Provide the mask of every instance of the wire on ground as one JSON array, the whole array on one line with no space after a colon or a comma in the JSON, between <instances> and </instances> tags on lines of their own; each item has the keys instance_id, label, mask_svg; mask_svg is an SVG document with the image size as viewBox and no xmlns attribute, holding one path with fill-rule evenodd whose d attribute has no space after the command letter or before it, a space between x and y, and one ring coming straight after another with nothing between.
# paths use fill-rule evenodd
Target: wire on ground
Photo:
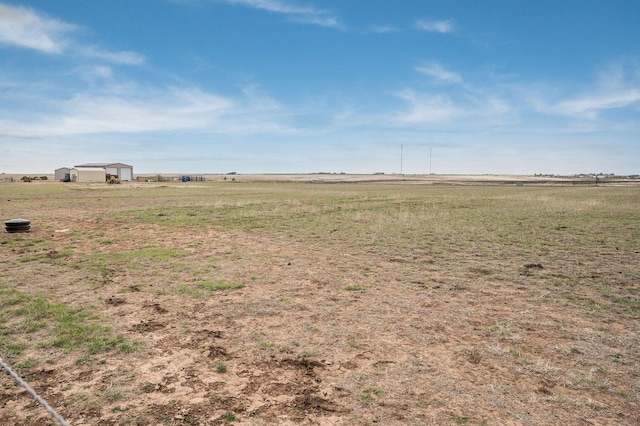
<instances>
[{"instance_id":1,"label":"wire on ground","mask_svg":"<svg viewBox=\"0 0 640 426\"><path fill-rule=\"evenodd\" d=\"M16 373L0 358L0 364L19 385L26 389L29 394L49 412L56 420L60 425L65 426L71 426L67 422L32 389L20 376Z\"/></svg>"}]
</instances>

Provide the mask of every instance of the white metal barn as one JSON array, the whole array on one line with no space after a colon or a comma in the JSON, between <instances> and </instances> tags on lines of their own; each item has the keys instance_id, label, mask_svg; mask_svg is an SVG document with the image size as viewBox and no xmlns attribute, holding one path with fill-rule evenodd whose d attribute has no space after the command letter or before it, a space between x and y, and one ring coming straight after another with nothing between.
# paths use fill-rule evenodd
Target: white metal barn
<instances>
[{"instance_id":1,"label":"white metal barn","mask_svg":"<svg viewBox=\"0 0 640 426\"><path fill-rule=\"evenodd\" d=\"M55 181L63 181L70 175L70 171L71 169L67 167L63 167L55 170Z\"/></svg>"},{"instance_id":2,"label":"white metal barn","mask_svg":"<svg viewBox=\"0 0 640 426\"><path fill-rule=\"evenodd\" d=\"M83 168L102 168L105 172L105 173L111 177L115 177L121 181L133 181L133 166L121 163L88 163L86 164L77 165L74 167L78 169Z\"/></svg>"},{"instance_id":3,"label":"white metal barn","mask_svg":"<svg viewBox=\"0 0 640 426\"><path fill-rule=\"evenodd\" d=\"M71 182L88 183L102 182L103 184L106 180L106 173L105 169L101 168L83 167L75 167L70 169L70 178Z\"/></svg>"}]
</instances>

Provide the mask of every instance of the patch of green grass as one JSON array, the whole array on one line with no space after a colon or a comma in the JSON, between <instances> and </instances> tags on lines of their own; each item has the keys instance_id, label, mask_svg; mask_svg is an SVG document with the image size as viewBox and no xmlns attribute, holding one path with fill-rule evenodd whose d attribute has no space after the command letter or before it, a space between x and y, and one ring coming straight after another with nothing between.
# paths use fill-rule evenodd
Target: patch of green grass
<instances>
[{"instance_id":1,"label":"patch of green grass","mask_svg":"<svg viewBox=\"0 0 640 426\"><path fill-rule=\"evenodd\" d=\"M147 381L142 384L141 389L144 393L150 393L155 391L156 385L157 384Z\"/></svg>"},{"instance_id":2,"label":"patch of green grass","mask_svg":"<svg viewBox=\"0 0 640 426\"><path fill-rule=\"evenodd\" d=\"M62 183L54 183L49 181L45 184L40 184L17 182L0 185L0 196L4 198L9 197L42 197L47 200L51 196L62 194L62 195L70 193L72 188L68 184Z\"/></svg>"},{"instance_id":3,"label":"patch of green grass","mask_svg":"<svg viewBox=\"0 0 640 426\"><path fill-rule=\"evenodd\" d=\"M378 387L366 387L363 391L363 392L372 394L378 396L382 395L382 389Z\"/></svg>"},{"instance_id":4,"label":"patch of green grass","mask_svg":"<svg viewBox=\"0 0 640 426\"><path fill-rule=\"evenodd\" d=\"M279 298L278 296L278 301L279 301L285 304L290 305L294 302L289 298L285 296L280 296Z\"/></svg>"},{"instance_id":5,"label":"patch of green grass","mask_svg":"<svg viewBox=\"0 0 640 426\"><path fill-rule=\"evenodd\" d=\"M232 412L228 411L230 412L225 413L222 417L225 421L229 422L233 422L237 420L237 419L236 415Z\"/></svg>"},{"instance_id":6,"label":"patch of green grass","mask_svg":"<svg viewBox=\"0 0 640 426\"><path fill-rule=\"evenodd\" d=\"M360 401L365 405L371 403L374 399L374 397L378 397L382 395L382 389L378 387L372 386L367 386L360 392L359 397Z\"/></svg>"},{"instance_id":7,"label":"patch of green grass","mask_svg":"<svg viewBox=\"0 0 640 426\"><path fill-rule=\"evenodd\" d=\"M363 286L357 285L350 285L346 287L346 290L351 291L363 291L365 288Z\"/></svg>"},{"instance_id":8,"label":"patch of green grass","mask_svg":"<svg viewBox=\"0 0 640 426\"><path fill-rule=\"evenodd\" d=\"M361 349L362 347L362 346L353 340L350 340L348 343L348 345L352 348L357 349Z\"/></svg>"},{"instance_id":9,"label":"patch of green grass","mask_svg":"<svg viewBox=\"0 0 640 426\"><path fill-rule=\"evenodd\" d=\"M85 365L89 364L93 361L93 357L89 354L84 354L79 358L75 360L75 364L78 365Z\"/></svg>"},{"instance_id":10,"label":"patch of green grass","mask_svg":"<svg viewBox=\"0 0 640 426\"><path fill-rule=\"evenodd\" d=\"M531 364L531 362L525 354L521 351L513 349L511 349L510 352L516 361L518 362L526 365Z\"/></svg>"},{"instance_id":11,"label":"patch of green grass","mask_svg":"<svg viewBox=\"0 0 640 426\"><path fill-rule=\"evenodd\" d=\"M366 393L362 393L361 395L360 393L360 401L364 404L369 404L372 400L373 402L373 396L370 394Z\"/></svg>"},{"instance_id":12,"label":"patch of green grass","mask_svg":"<svg viewBox=\"0 0 640 426\"><path fill-rule=\"evenodd\" d=\"M260 330L251 330L250 335L252 339L256 340L260 339L266 335L265 332L264 332Z\"/></svg>"},{"instance_id":13,"label":"patch of green grass","mask_svg":"<svg viewBox=\"0 0 640 426\"><path fill-rule=\"evenodd\" d=\"M177 287L177 292L180 294L188 296L194 298L200 298L204 296L204 292L198 289L186 284L182 284Z\"/></svg>"},{"instance_id":14,"label":"patch of green grass","mask_svg":"<svg viewBox=\"0 0 640 426\"><path fill-rule=\"evenodd\" d=\"M142 344L138 342L131 343L124 341L126 342L119 342L118 347L118 348L121 352L128 353L133 353L138 351L142 349L143 345Z\"/></svg>"},{"instance_id":15,"label":"patch of green grass","mask_svg":"<svg viewBox=\"0 0 640 426\"><path fill-rule=\"evenodd\" d=\"M58 324L55 328L56 337L49 343L44 344L45 347L49 346L58 347L67 350L71 350L80 348L84 348L92 354L96 354L113 350L117 348L120 344L124 343L124 339L122 335L112 336L109 335L111 331L109 327L96 324L86 324L70 320Z\"/></svg>"},{"instance_id":16,"label":"patch of green grass","mask_svg":"<svg viewBox=\"0 0 640 426\"><path fill-rule=\"evenodd\" d=\"M636 307L640 305L640 301L636 298L628 297L614 297L612 300L613 304L614 303L631 307Z\"/></svg>"},{"instance_id":17,"label":"patch of green grass","mask_svg":"<svg viewBox=\"0 0 640 426\"><path fill-rule=\"evenodd\" d=\"M53 263L77 269L90 271L106 277L113 275L115 272L124 268L128 269L137 270L147 267L152 267L157 264L176 264L177 260L188 255L186 250L176 248L147 247L139 249L119 252L112 252L96 253L73 257L73 252L64 250L57 252L54 256L48 257L45 253L37 258L46 263Z\"/></svg>"},{"instance_id":18,"label":"patch of green grass","mask_svg":"<svg viewBox=\"0 0 640 426\"><path fill-rule=\"evenodd\" d=\"M206 280L191 284L182 284L177 287L177 293L185 295L195 298L200 298L213 292L240 289L244 287L243 283L232 282L228 281L218 281Z\"/></svg>"},{"instance_id":19,"label":"patch of green grass","mask_svg":"<svg viewBox=\"0 0 640 426\"><path fill-rule=\"evenodd\" d=\"M598 303L594 301L591 301L587 307L588 310L591 311L597 312L608 311L612 308L611 307L610 305Z\"/></svg>"},{"instance_id":20,"label":"patch of green grass","mask_svg":"<svg viewBox=\"0 0 640 426\"><path fill-rule=\"evenodd\" d=\"M128 344L121 335L114 335L110 327L101 324L97 317L79 309L75 309L63 303L52 302L39 295L32 296L13 291L2 290L0 297L0 307L5 308L5 315L20 319L20 322L27 331L48 329L49 333L45 333L48 338L37 343L43 347L56 347L68 350L83 349L95 354L116 349L120 349L126 352ZM9 342L7 337L3 337L4 343L0 343L0 348L8 354L17 355L26 348L26 344Z\"/></svg>"},{"instance_id":21,"label":"patch of green grass","mask_svg":"<svg viewBox=\"0 0 640 426\"><path fill-rule=\"evenodd\" d=\"M196 283L196 286L203 288L209 291L220 291L234 289L240 289L244 287L243 283L232 282L226 281L215 281L207 280Z\"/></svg>"},{"instance_id":22,"label":"patch of green grass","mask_svg":"<svg viewBox=\"0 0 640 426\"><path fill-rule=\"evenodd\" d=\"M16 289L0 289L0 304L3 306L11 306L19 304L29 300L29 296L24 294L19 293Z\"/></svg>"},{"instance_id":23,"label":"patch of green grass","mask_svg":"<svg viewBox=\"0 0 640 426\"><path fill-rule=\"evenodd\" d=\"M183 249L167 247L169 248L155 247L148 247L139 249L114 253L110 253L106 254L111 261L118 262L125 262L143 259L148 259L165 262L178 257L184 257L188 255L187 251Z\"/></svg>"},{"instance_id":24,"label":"patch of green grass","mask_svg":"<svg viewBox=\"0 0 640 426\"><path fill-rule=\"evenodd\" d=\"M33 332L46 327L47 325L46 321L45 321L41 319L27 318L25 321L26 331L29 332Z\"/></svg>"},{"instance_id":25,"label":"patch of green grass","mask_svg":"<svg viewBox=\"0 0 640 426\"><path fill-rule=\"evenodd\" d=\"M16 369L22 370L26 370L31 368L35 366L37 362L37 360L29 357L23 361L20 362L15 365Z\"/></svg>"},{"instance_id":26,"label":"patch of green grass","mask_svg":"<svg viewBox=\"0 0 640 426\"><path fill-rule=\"evenodd\" d=\"M219 373L223 374L227 372L227 367L226 363L222 362L219 362L216 367L216 371Z\"/></svg>"},{"instance_id":27,"label":"patch of green grass","mask_svg":"<svg viewBox=\"0 0 640 426\"><path fill-rule=\"evenodd\" d=\"M125 395L124 392L116 387L109 387L100 393L101 399L110 403L120 400L125 399Z\"/></svg>"}]
</instances>

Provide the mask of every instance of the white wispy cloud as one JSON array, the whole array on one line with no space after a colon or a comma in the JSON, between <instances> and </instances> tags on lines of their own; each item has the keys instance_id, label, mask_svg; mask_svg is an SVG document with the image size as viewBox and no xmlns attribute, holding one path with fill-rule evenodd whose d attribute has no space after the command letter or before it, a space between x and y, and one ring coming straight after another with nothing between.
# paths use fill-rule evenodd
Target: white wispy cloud
<instances>
[{"instance_id":1,"label":"white wispy cloud","mask_svg":"<svg viewBox=\"0 0 640 426\"><path fill-rule=\"evenodd\" d=\"M628 89L628 90L583 97L561 101L545 109L545 112L556 114L574 116L580 116L588 118L595 118L602 111L626 107L640 102L640 90L636 89Z\"/></svg>"},{"instance_id":2,"label":"white wispy cloud","mask_svg":"<svg viewBox=\"0 0 640 426\"><path fill-rule=\"evenodd\" d=\"M534 97L533 105L538 111L546 114L578 117L592 119L598 118L601 113L612 110L621 109L629 107L640 106L640 66L636 63L626 63L623 61L610 64L602 69L599 73L596 81L589 90L572 96L568 96L564 99L553 102L542 100L538 97Z\"/></svg>"},{"instance_id":3,"label":"white wispy cloud","mask_svg":"<svg viewBox=\"0 0 640 426\"><path fill-rule=\"evenodd\" d=\"M410 88L394 93L396 97L402 100L406 106L394 114L393 119L394 125L405 126L432 126L436 125L457 130L461 128L483 128L506 125L513 117L514 108L508 96L501 92L500 88L487 82L480 84L465 81L461 75L447 69L435 60L419 64L414 70L435 80L436 90L427 91Z\"/></svg>"},{"instance_id":4,"label":"white wispy cloud","mask_svg":"<svg viewBox=\"0 0 640 426\"><path fill-rule=\"evenodd\" d=\"M391 25L377 25L379 26L374 26L371 31L374 33L378 33L382 34L387 33L394 33L399 31L399 29L398 28Z\"/></svg>"},{"instance_id":5,"label":"white wispy cloud","mask_svg":"<svg viewBox=\"0 0 640 426\"><path fill-rule=\"evenodd\" d=\"M139 65L145 62L144 56L132 51L118 51L114 52L106 51L94 46L87 46L78 49L81 54L86 57L100 59L110 63L128 65Z\"/></svg>"},{"instance_id":6,"label":"white wispy cloud","mask_svg":"<svg viewBox=\"0 0 640 426\"><path fill-rule=\"evenodd\" d=\"M46 119L27 122L13 123L13 127L7 123L3 126L23 137L36 136L50 136L111 133L136 133L150 131L177 130L205 126L205 120L213 121L225 103L217 100L205 109L197 102L175 94L167 96L163 102L151 99L133 100L115 96L95 96L83 94L61 104L62 114L51 113Z\"/></svg>"},{"instance_id":7,"label":"white wispy cloud","mask_svg":"<svg viewBox=\"0 0 640 426\"><path fill-rule=\"evenodd\" d=\"M463 111L455 105L451 98L443 94L419 94L412 90L405 90L397 93L397 96L409 104L409 108L395 117L396 121L401 124L424 124L447 123L462 115Z\"/></svg>"},{"instance_id":8,"label":"white wispy cloud","mask_svg":"<svg viewBox=\"0 0 640 426\"><path fill-rule=\"evenodd\" d=\"M292 2L288 2L280 0L214 0L220 2L225 2L231 4L235 4L285 15L294 21L301 23L305 23L328 27L339 27L340 25L338 18L335 15L328 11L309 6L303 6Z\"/></svg>"},{"instance_id":9,"label":"white wispy cloud","mask_svg":"<svg viewBox=\"0 0 640 426\"><path fill-rule=\"evenodd\" d=\"M36 50L51 54L61 53L69 43L67 36L77 28L73 25L37 13L31 9L0 4L0 44Z\"/></svg>"},{"instance_id":10,"label":"white wispy cloud","mask_svg":"<svg viewBox=\"0 0 640 426\"><path fill-rule=\"evenodd\" d=\"M426 62L421 64L415 68L419 72L433 78L441 82L455 84L461 84L463 81L462 77L458 74L454 72L450 71L446 69L440 64L436 62Z\"/></svg>"},{"instance_id":11,"label":"white wispy cloud","mask_svg":"<svg viewBox=\"0 0 640 426\"><path fill-rule=\"evenodd\" d=\"M102 91L82 91L70 99L55 99L41 96L39 103L46 106L46 110L41 111L37 114L24 114L12 119L7 114L0 122L0 137L49 137L93 134L161 132L166 131L186 131L202 133L231 134L279 133L292 131L286 124L279 104L254 88L247 88L242 95L235 98L224 97L192 87L174 87L166 89L142 88L134 84L104 86ZM34 94L25 93L28 103L33 101Z\"/></svg>"},{"instance_id":12,"label":"white wispy cloud","mask_svg":"<svg viewBox=\"0 0 640 426\"><path fill-rule=\"evenodd\" d=\"M426 20L417 20L416 23L416 28L419 30L429 32L440 33L444 34L453 32L455 29L454 21L450 20L428 21Z\"/></svg>"},{"instance_id":13,"label":"white wispy cloud","mask_svg":"<svg viewBox=\"0 0 640 426\"><path fill-rule=\"evenodd\" d=\"M110 51L94 46L86 45L71 36L79 27L47 16L31 9L0 4L0 45L36 50L48 54L55 54L74 53L87 58L96 59L115 64L130 65L139 65L146 61L144 57L136 52L128 51Z\"/></svg>"},{"instance_id":14,"label":"white wispy cloud","mask_svg":"<svg viewBox=\"0 0 640 426\"><path fill-rule=\"evenodd\" d=\"M82 78L87 81L90 81L96 78L101 79L112 79L113 75L112 69L110 66L100 65L95 65L88 67L83 67L79 69Z\"/></svg>"},{"instance_id":15,"label":"white wispy cloud","mask_svg":"<svg viewBox=\"0 0 640 426\"><path fill-rule=\"evenodd\" d=\"M473 128L478 129L500 125L504 125L505 121L512 109L508 102L498 96L474 97L469 95L460 97L455 97L445 93L419 93L413 90L409 89L396 93L396 96L407 103L408 107L401 112L395 114L392 124L401 126L410 125L424 126L441 125L457 131L463 128Z\"/></svg>"}]
</instances>

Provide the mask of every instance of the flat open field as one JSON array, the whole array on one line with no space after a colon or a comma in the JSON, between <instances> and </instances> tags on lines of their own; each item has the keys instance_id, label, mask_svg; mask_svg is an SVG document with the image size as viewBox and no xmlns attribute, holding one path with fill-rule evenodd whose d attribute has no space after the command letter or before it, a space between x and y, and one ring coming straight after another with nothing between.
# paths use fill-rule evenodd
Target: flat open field
<instances>
[{"instance_id":1,"label":"flat open field","mask_svg":"<svg viewBox=\"0 0 640 426\"><path fill-rule=\"evenodd\" d=\"M640 417L640 186L610 187L539 186L463 186L392 183L216 182L181 184L105 184L0 183L0 219L31 219L32 232L23 234L0 233L0 354L32 387L72 425L335 425L638 425ZM6 374L0 374L0 425L54 425L52 417Z\"/></svg>"}]
</instances>

